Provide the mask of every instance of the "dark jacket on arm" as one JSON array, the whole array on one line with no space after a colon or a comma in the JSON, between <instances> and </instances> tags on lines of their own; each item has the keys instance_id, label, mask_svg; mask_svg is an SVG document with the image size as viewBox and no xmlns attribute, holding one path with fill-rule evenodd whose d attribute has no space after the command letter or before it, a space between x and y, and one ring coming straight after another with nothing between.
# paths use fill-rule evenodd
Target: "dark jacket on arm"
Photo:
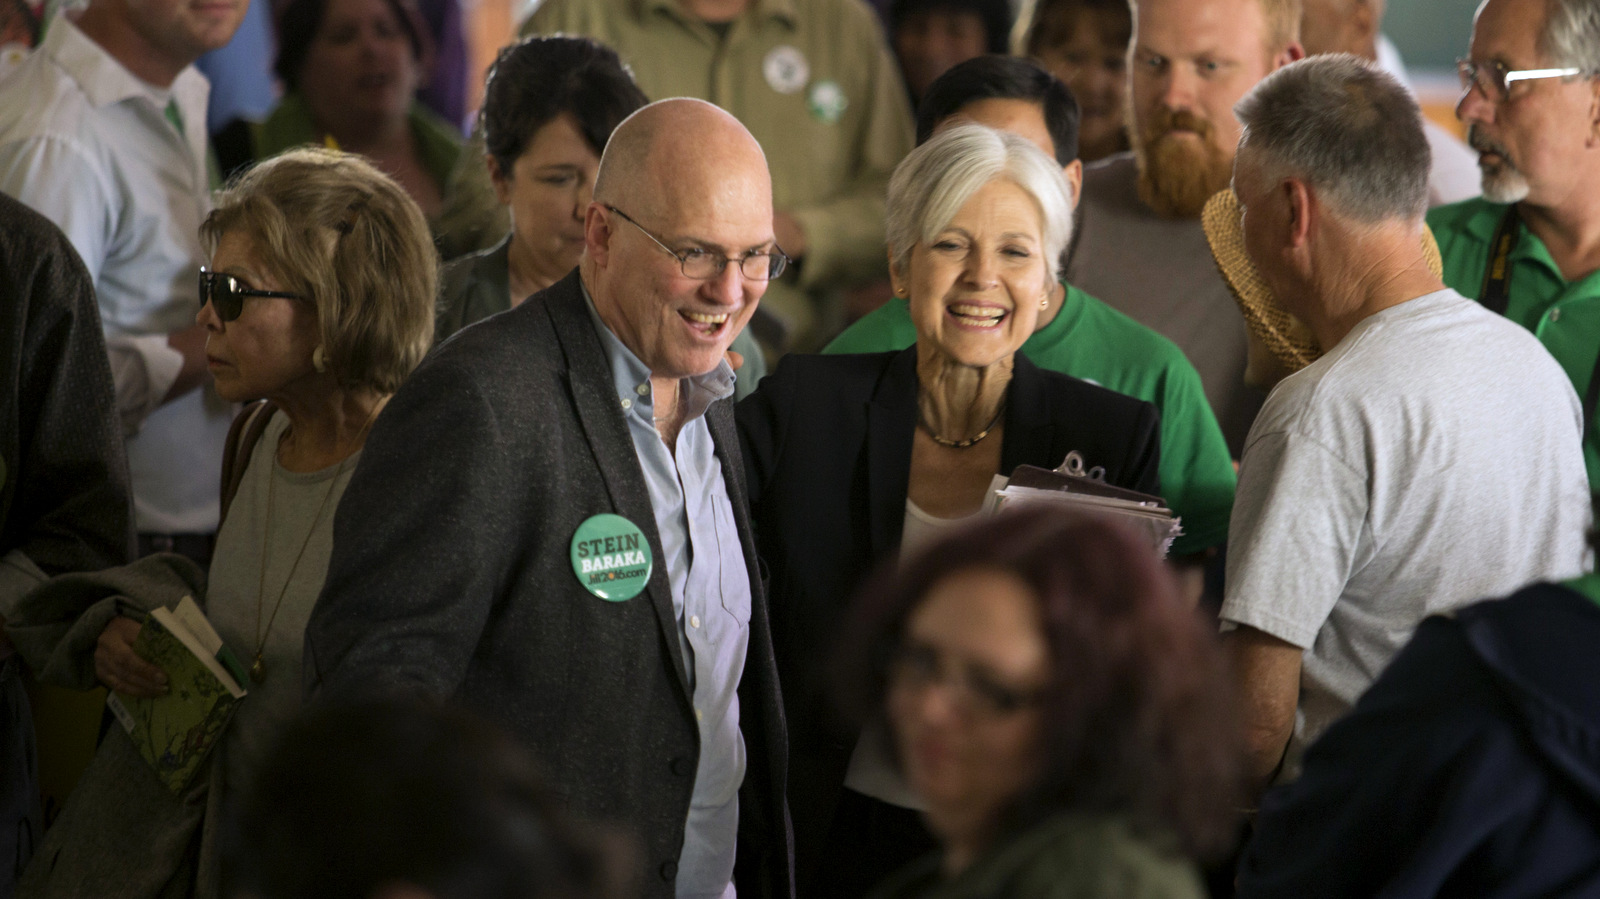
<instances>
[{"instance_id":1,"label":"dark jacket on arm","mask_svg":"<svg viewBox=\"0 0 1600 899\"><path fill-rule=\"evenodd\" d=\"M525 304L461 333L426 359L379 417L337 514L328 580L307 628L305 684L310 695L380 689L420 690L459 701L527 741L576 816L628 825L643 841L645 896L672 897L699 751L699 738L665 565L657 563L644 593L624 603L599 600L580 585L570 562L570 543L581 522L602 512L622 515L646 533L655 560L664 559L647 488L613 385L609 364L574 273ZM748 564L752 599L748 656L738 692L748 768L739 796L740 830L735 880L741 897L790 896L790 846L783 798L786 740L765 604L750 528L730 402L721 401L706 413Z\"/></svg>"},{"instance_id":2,"label":"dark jacket on arm","mask_svg":"<svg viewBox=\"0 0 1600 899\"><path fill-rule=\"evenodd\" d=\"M759 546L769 570L773 633L791 737L790 803L802 864L826 836L857 734L830 712L828 674L839 626L861 582L876 563L897 554L901 541L917 412L916 346L898 352L839 356L788 356L736 410ZM1105 466L1107 483L1158 493L1159 414L1152 405L1055 372L1041 370L1018 353L1008 390L1000 474L1009 475L1021 463L1055 469L1072 449L1083 453L1087 467Z\"/></svg>"},{"instance_id":3,"label":"dark jacket on arm","mask_svg":"<svg viewBox=\"0 0 1600 899\"><path fill-rule=\"evenodd\" d=\"M1410 641L1346 716L1335 723L1306 751L1301 778L1268 793L1239 867L1238 897L1429 899L1436 897L1600 897L1600 606L1568 587L1544 583L1423 621Z\"/></svg>"}]
</instances>

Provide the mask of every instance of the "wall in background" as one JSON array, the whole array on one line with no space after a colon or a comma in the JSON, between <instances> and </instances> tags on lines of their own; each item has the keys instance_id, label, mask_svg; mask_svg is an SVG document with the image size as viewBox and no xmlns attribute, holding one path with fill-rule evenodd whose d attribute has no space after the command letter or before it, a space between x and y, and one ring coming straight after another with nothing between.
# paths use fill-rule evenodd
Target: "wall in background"
<instances>
[{"instance_id":1,"label":"wall in background","mask_svg":"<svg viewBox=\"0 0 1600 899\"><path fill-rule=\"evenodd\" d=\"M1445 128L1462 135L1464 130L1453 114L1460 92L1454 66L1456 59L1467 55L1473 15L1480 0L1389 0L1382 31L1394 42L1406 65L1425 115Z\"/></svg>"},{"instance_id":2,"label":"wall in background","mask_svg":"<svg viewBox=\"0 0 1600 899\"><path fill-rule=\"evenodd\" d=\"M1454 78L1454 60L1466 55L1471 32L1472 17L1480 0L1389 0L1382 29L1397 46L1410 70L1417 74L1421 70Z\"/></svg>"}]
</instances>

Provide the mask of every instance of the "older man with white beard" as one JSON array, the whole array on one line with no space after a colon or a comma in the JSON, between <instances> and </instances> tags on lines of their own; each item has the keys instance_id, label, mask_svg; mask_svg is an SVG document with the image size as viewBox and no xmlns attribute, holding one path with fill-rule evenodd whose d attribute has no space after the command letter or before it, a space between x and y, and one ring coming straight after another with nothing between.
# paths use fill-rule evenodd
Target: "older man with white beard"
<instances>
[{"instance_id":1,"label":"older man with white beard","mask_svg":"<svg viewBox=\"0 0 1600 899\"><path fill-rule=\"evenodd\" d=\"M1298 40L1300 0L1134 0L1134 32L1130 49L1129 129L1133 151L1106 159L1085 171L1078 242L1070 249L1065 279L1174 341L1199 371L1206 393L1236 459L1264 394L1244 384L1246 330L1232 299L1216 269L1198 219L1207 199L1228 186L1241 129L1231 107L1268 73L1304 55Z\"/></svg>"},{"instance_id":2,"label":"older man with white beard","mask_svg":"<svg viewBox=\"0 0 1600 899\"><path fill-rule=\"evenodd\" d=\"M1468 127L1470 144L1480 153L1483 197L1433 210L1428 217L1443 255L1446 284L1532 331L1563 367L1584 402L1584 454L1590 485L1600 485L1600 449L1594 425L1600 393L1600 193L1593 188L1600 180L1600 7L1592 0L1488 0L1477 11L1468 57L1460 62L1463 91L1456 114Z\"/></svg>"}]
</instances>

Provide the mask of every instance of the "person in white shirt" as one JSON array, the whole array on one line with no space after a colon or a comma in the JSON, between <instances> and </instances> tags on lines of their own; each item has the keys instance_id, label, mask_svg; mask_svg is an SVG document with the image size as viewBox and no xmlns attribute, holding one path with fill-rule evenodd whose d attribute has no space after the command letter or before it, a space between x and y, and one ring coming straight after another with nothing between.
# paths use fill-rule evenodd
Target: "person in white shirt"
<instances>
[{"instance_id":1,"label":"person in white shirt","mask_svg":"<svg viewBox=\"0 0 1600 899\"><path fill-rule=\"evenodd\" d=\"M1244 248L1278 306L1306 323L1325 354L1275 387L1247 438L1229 536L1227 584L1221 613L1239 687L1255 775L1261 784L1295 777L1301 752L1373 682L1423 619L1542 580L1563 580L1582 573L1591 505L1579 438L1579 400L1560 366L1529 332L1445 287L1426 260L1423 226L1430 154L1415 100L1395 79L1351 54L1310 57L1269 76L1235 107L1244 129L1233 178Z\"/></svg>"},{"instance_id":2,"label":"person in white shirt","mask_svg":"<svg viewBox=\"0 0 1600 899\"><path fill-rule=\"evenodd\" d=\"M207 385L204 328L195 324L202 253L198 235L213 184L205 128L208 85L191 63L206 51L226 44L244 16L247 0L214 0L200 5L178 0L93 0L75 23L64 16L51 20L39 47L0 86L0 190L34 208L62 229L85 262L95 286L127 446L140 551L176 550L205 563L218 519L219 460L233 411Z\"/></svg>"}]
</instances>

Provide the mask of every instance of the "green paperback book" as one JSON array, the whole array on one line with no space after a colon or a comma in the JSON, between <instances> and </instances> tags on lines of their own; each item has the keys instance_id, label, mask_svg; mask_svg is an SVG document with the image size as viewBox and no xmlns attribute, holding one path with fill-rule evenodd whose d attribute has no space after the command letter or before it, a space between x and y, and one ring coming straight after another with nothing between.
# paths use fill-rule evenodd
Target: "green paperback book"
<instances>
[{"instance_id":1,"label":"green paperback book","mask_svg":"<svg viewBox=\"0 0 1600 899\"><path fill-rule=\"evenodd\" d=\"M111 693L106 702L139 751L170 790L181 794L190 784L203 761L222 734L239 701L248 694L239 684L245 680L244 671L191 597L185 596L174 609L158 608L149 614L134 644L135 653L163 670L168 679L168 693L152 699L139 699Z\"/></svg>"}]
</instances>

